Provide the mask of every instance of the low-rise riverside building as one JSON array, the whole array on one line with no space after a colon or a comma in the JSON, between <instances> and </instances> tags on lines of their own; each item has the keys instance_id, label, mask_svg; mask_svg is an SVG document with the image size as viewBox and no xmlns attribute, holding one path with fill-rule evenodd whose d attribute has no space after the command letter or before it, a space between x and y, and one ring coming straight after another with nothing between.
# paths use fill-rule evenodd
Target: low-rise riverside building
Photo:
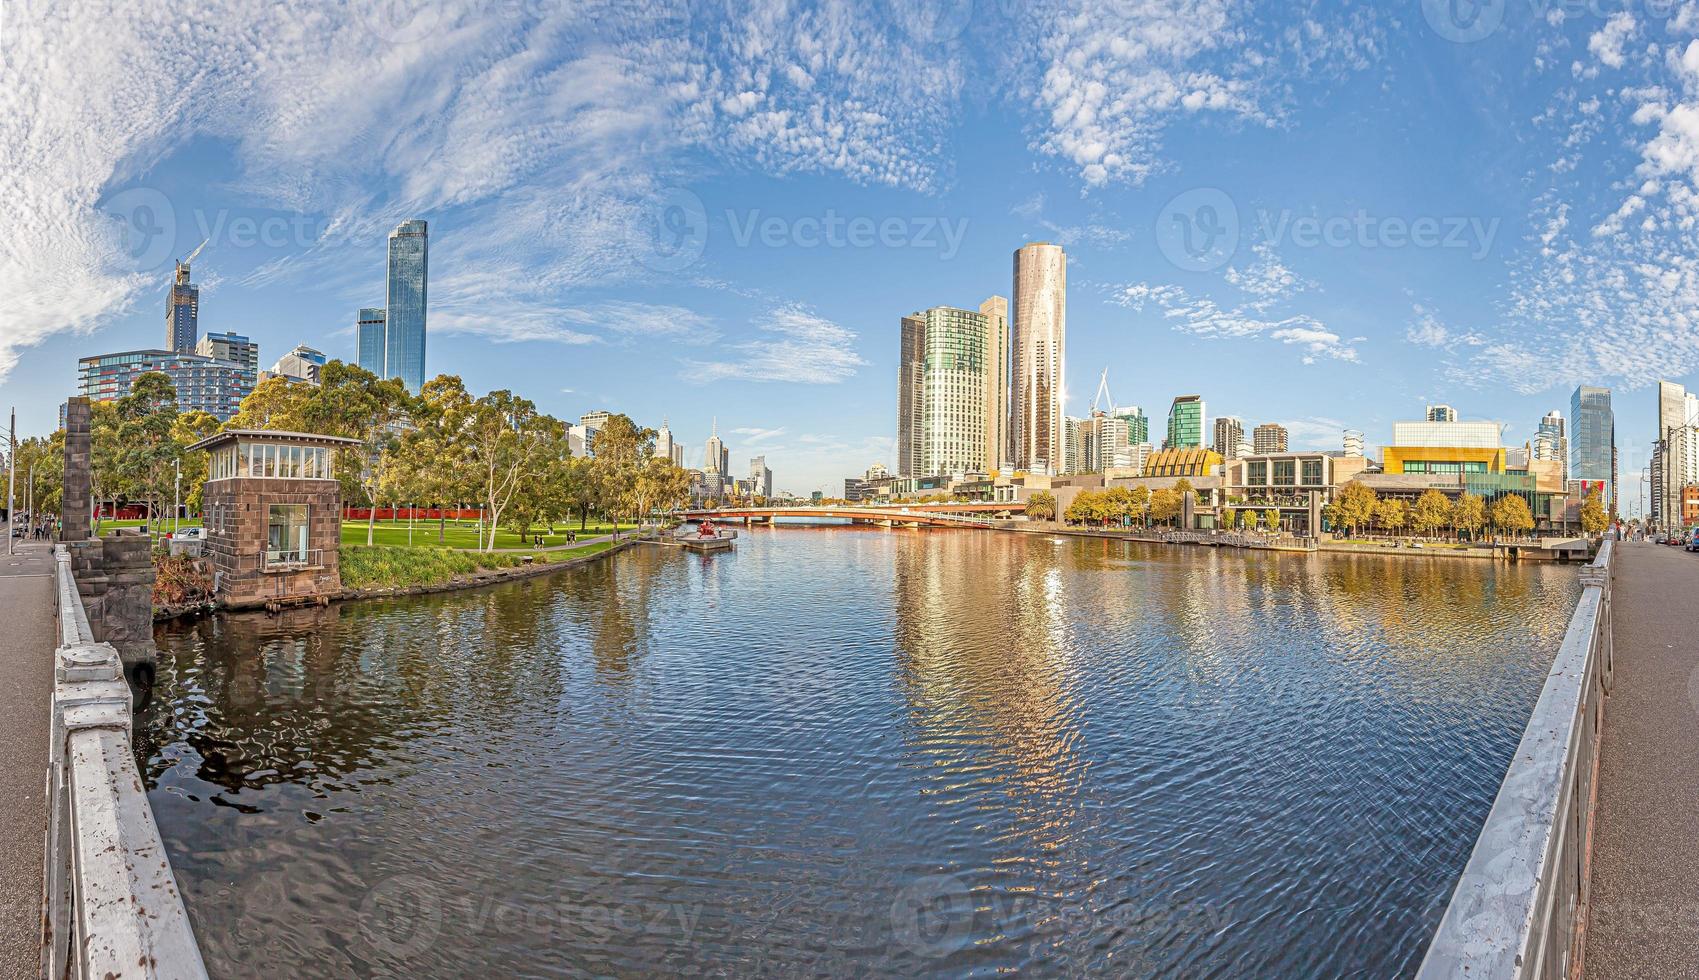
<instances>
[{"instance_id":1,"label":"low-rise riverside building","mask_svg":"<svg viewBox=\"0 0 1699 980\"><path fill-rule=\"evenodd\" d=\"M1300 534L1315 534L1321 527L1321 508L1333 500L1342 485L1365 475L1370 461L1364 458L1319 451L1263 453L1229 461L1226 465L1226 494L1229 504L1259 510L1273 509L1279 512L1282 527Z\"/></svg>"},{"instance_id":2,"label":"low-rise riverside building","mask_svg":"<svg viewBox=\"0 0 1699 980\"><path fill-rule=\"evenodd\" d=\"M216 434L189 447L207 451L211 458L203 493L204 553L214 569L215 594L223 605L235 607L292 602L334 594L341 589L338 561L341 517L340 485L336 477L335 454L338 449L360 446L357 440L316 434L257 430L231 430Z\"/></svg>"}]
</instances>

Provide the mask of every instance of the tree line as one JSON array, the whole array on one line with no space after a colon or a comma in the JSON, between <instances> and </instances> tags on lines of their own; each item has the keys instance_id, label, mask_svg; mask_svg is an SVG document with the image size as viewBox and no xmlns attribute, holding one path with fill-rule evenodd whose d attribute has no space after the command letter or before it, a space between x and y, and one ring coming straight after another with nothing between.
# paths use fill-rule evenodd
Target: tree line
<instances>
[{"instance_id":1,"label":"tree line","mask_svg":"<svg viewBox=\"0 0 1699 980\"><path fill-rule=\"evenodd\" d=\"M573 455L568 436L569 424L539 411L533 402L505 389L474 396L457 376L439 375L413 396L399 380L386 380L342 360L324 365L318 386L274 376L259 383L227 424L202 411L179 412L174 385L163 372L139 375L126 398L92 405L91 446L92 493L97 503L140 502L156 522L176 490L179 471L183 503L198 512L209 463L207 453L186 451L195 442L222 429L267 429L346 437L359 443L336 452L336 471L344 503L370 507L367 542L372 543L376 509L404 504L445 509L475 505L486 516L481 548L492 550L498 526L525 537L535 527L578 522L581 531L593 515L628 522L689 504L690 472L654 454L655 431L615 414L594 437L586 455ZM61 462L56 469L40 510L57 505ZM63 432L42 441L44 455L56 444L62 459Z\"/></svg>"}]
</instances>

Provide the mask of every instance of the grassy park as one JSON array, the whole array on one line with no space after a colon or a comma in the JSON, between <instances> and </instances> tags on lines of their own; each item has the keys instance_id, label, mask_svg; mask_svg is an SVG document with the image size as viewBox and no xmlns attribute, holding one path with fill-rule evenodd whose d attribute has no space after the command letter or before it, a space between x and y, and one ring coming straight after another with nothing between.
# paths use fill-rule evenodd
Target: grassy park
<instances>
[{"instance_id":1,"label":"grassy park","mask_svg":"<svg viewBox=\"0 0 1699 980\"><path fill-rule=\"evenodd\" d=\"M445 583L457 576L473 574L481 570L498 570L522 565L528 557L535 563L551 564L595 554L613 547L612 542L600 542L560 551L531 553L505 552L484 553L433 548L416 548L351 545L345 541L339 560L341 578L346 587L359 589L374 588L398 588Z\"/></svg>"},{"instance_id":2,"label":"grassy park","mask_svg":"<svg viewBox=\"0 0 1699 980\"><path fill-rule=\"evenodd\" d=\"M443 542L438 541L439 528L437 521L417 521L409 528L407 521L378 521L374 527L373 544L390 547L476 549L480 545L478 524L474 521L448 521L443 531ZM542 538L542 548L569 544L567 531L575 533L580 540L613 533L614 524L604 521L592 521L580 532L576 524L557 526L552 534L545 528L537 528L536 535ZM343 521L340 542L345 546L366 546L368 525L363 521ZM495 545L496 549L526 549L538 546L532 541L521 539L511 531L504 529L497 532ZM139 520L108 520L101 521L102 533L116 527L140 527L143 522ZM199 519L184 519L180 526L187 528L201 525ZM634 529L634 524L621 523L618 528L622 532ZM163 524L167 531L178 525L168 520Z\"/></svg>"}]
</instances>

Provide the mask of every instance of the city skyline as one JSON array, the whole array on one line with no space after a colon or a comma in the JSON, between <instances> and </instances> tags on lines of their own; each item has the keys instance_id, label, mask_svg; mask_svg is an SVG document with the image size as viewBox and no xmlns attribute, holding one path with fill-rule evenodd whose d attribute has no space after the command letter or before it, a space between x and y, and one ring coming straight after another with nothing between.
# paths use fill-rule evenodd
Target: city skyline
<instances>
[{"instance_id":1,"label":"city skyline","mask_svg":"<svg viewBox=\"0 0 1699 980\"><path fill-rule=\"evenodd\" d=\"M1678 173L1662 164L1690 72L1679 25L1650 11L1509 18L1486 38L1458 42L1419 11L1256 12L1227 8L1169 63L1104 51L1049 95L1032 83L1076 48L1063 13L982 5L923 29L901 17L851 18L869 61L855 68L811 63L799 45L821 22L806 11L761 53L731 51L715 41L747 26L739 12L718 30L678 38L671 57L648 58L620 38L582 30L562 48L545 12L402 35L394 49L464 79L432 99L391 84L355 11L307 3L324 28L286 71L212 62L190 82L176 57L155 58L131 75L82 74L43 92L35 125L63 140L1 140L31 222L0 247L0 280L24 300L0 329L0 378L27 431L46 431L90 352L154 349L175 259L210 238L196 262L204 330L235 331L275 354L302 342L344 361L357 359L355 312L382 302L373 278L394 225L414 215L438 226L430 307L430 372L450 367L474 388L524 390L561 418L595 405L672 423L698 452L711 415L799 492L896 458L889 403L896 312L1006 293L1008 253L1025 241L1057 241L1073 265L1063 414L1083 416L1092 381L1110 365L1126 400L1156 417L1176 393L1199 392L1218 413L1286 426L1294 448L1331 448L1344 428L1384 443L1392 422L1433 401L1504 422L1518 445L1583 382L1614 390L1624 501L1635 500L1654 434L1657 375L1691 383L1699 344L1688 329ZM26 95L47 78L48 43L99 50L108 36L153 35L142 12L122 11L117 25L76 17L16 25L8 52ZM1139 72L1214 80L1181 99L1058 111ZM478 110L528 84L579 95L498 119ZM682 105L658 66L736 65ZM491 69L487 53L517 37L539 45L536 70L510 79ZM809 109L850 96L882 107L885 127L833 117L816 131ZM182 93L119 119L85 113L127 90ZM1175 14L1127 24L1102 11L1100 30L1154 41L1180 26ZM1509 102L1511 135L1486 156L1480 124ZM1251 49L1292 87L1288 94L1227 50ZM67 158L78 163L75 194L42 195ZM936 65L920 84L878 66ZM322 94L308 105L285 97L307 77ZM1454 134L1412 153L1405 132ZM1224 233L1233 247L1190 254L1206 234ZM784 118L794 139L754 138ZM731 78L791 79L758 91ZM294 45L257 27L253 45ZM1016 38L1003 62L987 38ZM62 302L36 301L44 281Z\"/></svg>"}]
</instances>

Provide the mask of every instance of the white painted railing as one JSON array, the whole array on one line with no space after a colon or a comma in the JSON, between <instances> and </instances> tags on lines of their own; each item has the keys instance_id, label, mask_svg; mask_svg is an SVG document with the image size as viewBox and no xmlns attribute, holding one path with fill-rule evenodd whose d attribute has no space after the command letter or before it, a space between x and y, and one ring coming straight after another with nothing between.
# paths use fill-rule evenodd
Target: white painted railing
<instances>
[{"instance_id":1,"label":"white painted railing","mask_svg":"<svg viewBox=\"0 0 1699 980\"><path fill-rule=\"evenodd\" d=\"M1447 978L1571 980L1575 974L1580 933L1589 895L1588 842L1591 830L1602 704L1612 676L1611 579L1614 543L1607 538L1594 562L1581 571L1582 594L1544 687L1485 824L1417 975L1424 980Z\"/></svg>"},{"instance_id":2,"label":"white painted railing","mask_svg":"<svg viewBox=\"0 0 1699 980\"><path fill-rule=\"evenodd\" d=\"M205 978L205 969L134 759L131 737L132 696L115 647L95 641L71 571L69 552L62 544L56 550L56 590L60 644L56 653L49 767L46 779L48 823L45 845L42 975L49 978Z\"/></svg>"}]
</instances>

